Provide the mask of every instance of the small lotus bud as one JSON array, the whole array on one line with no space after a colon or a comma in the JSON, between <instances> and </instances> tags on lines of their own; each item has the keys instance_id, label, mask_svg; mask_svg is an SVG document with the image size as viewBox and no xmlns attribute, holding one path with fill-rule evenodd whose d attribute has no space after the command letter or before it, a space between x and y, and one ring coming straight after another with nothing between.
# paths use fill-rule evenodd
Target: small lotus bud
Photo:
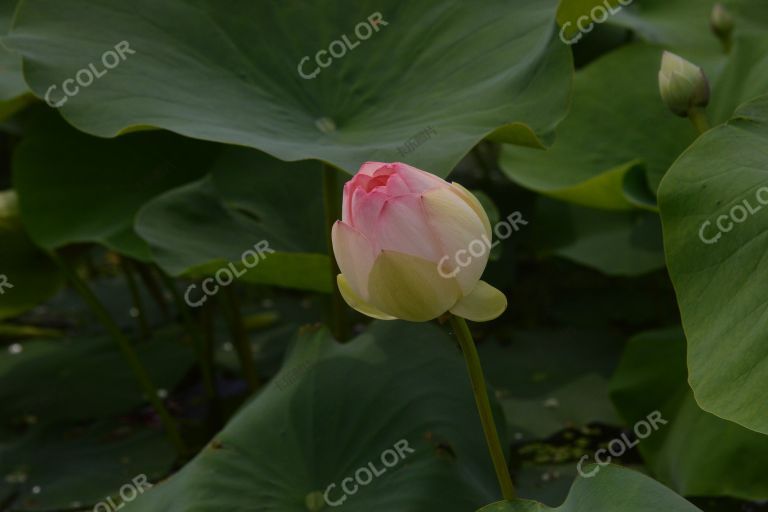
<instances>
[{"instance_id":1,"label":"small lotus bud","mask_svg":"<svg viewBox=\"0 0 768 512\"><path fill-rule=\"evenodd\" d=\"M734 21L732 16L728 9L721 3L714 4L711 14L710 21L711 28L718 38L723 39L729 38L734 26Z\"/></svg>"},{"instance_id":2,"label":"small lotus bud","mask_svg":"<svg viewBox=\"0 0 768 512\"><path fill-rule=\"evenodd\" d=\"M487 321L499 316L506 308L507 302L504 294L480 279L489 259L492 231L489 219L478 199L470 192L456 183L450 183L432 174L403 163L366 162L344 188L341 221L335 223L332 231L333 251L341 272L337 277L340 292L350 306L365 315L380 319L400 319L417 322L430 321L448 312L475 321Z\"/></svg>"},{"instance_id":3,"label":"small lotus bud","mask_svg":"<svg viewBox=\"0 0 768 512\"><path fill-rule=\"evenodd\" d=\"M681 117L686 117L692 108L703 107L707 106L710 97L708 80L702 69L688 61L666 50L663 55L659 76L659 86L662 99L670 110Z\"/></svg>"},{"instance_id":4,"label":"small lotus bud","mask_svg":"<svg viewBox=\"0 0 768 512\"><path fill-rule=\"evenodd\" d=\"M6 191L0 191L0 219L14 217L18 216L18 199L15 191L11 190Z\"/></svg>"}]
</instances>

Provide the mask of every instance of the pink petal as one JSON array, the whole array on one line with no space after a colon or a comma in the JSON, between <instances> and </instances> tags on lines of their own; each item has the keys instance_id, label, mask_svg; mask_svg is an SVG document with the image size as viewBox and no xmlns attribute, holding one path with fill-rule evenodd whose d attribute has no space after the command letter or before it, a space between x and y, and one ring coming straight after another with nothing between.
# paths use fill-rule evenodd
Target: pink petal
<instances>
[{"instance_id":1,"label":"pink petal","mask_svg":"<svg viewBox=\"0 0 768 512\"><path fill-rule=\"evenodd\" d=\"M360 168L356 174L356 175L362 175L373 176L374 172L378 169L388 164L380 162L365 162Z\"/></svg>"},{"instance_id":2,"label":"pink petal","mask_svg":"<svg viewBox=\"0 0 768 512\"><path fill-rule=\"evenodd\" d=\"M366 193L363 189L356 189L352 195L351 204L351 220L350 225L364 234L369 237L374 244L377 251L379 246L376 247L374 235L378 221L379 216L384 205L389 196L381 189L377 189L370 193Z\"/></svg>"},{"instance_id":3,"label":"pink petal","mask_svg":"<svg viewBox=\"0 0 768 512\"><path fill-rule=\"evenodd\" d=\"M437 238L427 220L420 195L413 194L387 199L379 215L376 227L375 235L371 236L380 250L390 250L419 257L431 261L437 261L441 255Z\"/></svg>"},{"instance_id":4,"label":"pink petal","mask_svg":"<svg viewBox=\"0 0 768 512\"><path fill-rule=\"evenodd\" d=\"M410 193L410 189L402 178L402 177L396 174L392 174L388 179L384 192L390 197L395 197L408 194Z\"/></svg>"},{"instance_id":5,"label":"pink petal","mask_svg":"<svg viewBox=\"0 0 768 512\"><path fill-rule=\"evenodd\" d=\"M351 206L353 190L354 190L353 185L351 180L344 184L343 188L342 211L342 221L351 225L353 224L352 217L352 211Z\"/></svg>"},{"instance_id":6,"label":"pink petal","mask_svg":"<svg viewBox=\"0 0 768 512\"><path fill-rule=\"evenodd\" d=\"M394 164L397 170L397 174L403 179L408 186L411 192L415 193L419 193L436 188L441 188L450 186L447 182L436 176L406 164L398 162Z\"/></svg>"}]
</instances>

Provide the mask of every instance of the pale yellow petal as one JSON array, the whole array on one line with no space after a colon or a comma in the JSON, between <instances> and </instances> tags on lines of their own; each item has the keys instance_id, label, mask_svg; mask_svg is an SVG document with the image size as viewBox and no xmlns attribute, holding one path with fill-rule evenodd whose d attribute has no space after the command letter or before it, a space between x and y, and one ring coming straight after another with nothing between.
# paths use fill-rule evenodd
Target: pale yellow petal
<instances>
[{"instance_id":1,"label":"pale yellow petal","mask_svg":"<svg viewBox=\"0 0 768 512\"><path fill-rule=\"evenodd\" d=\"M504 294L500 291L487 283L483 281L479 281L470 294L462 298L450 311L455 315L472 321L479 322L489 321L498 317L506 310L507 304L507 300Z\"/></svg>"},{"instance_id":2,"label":"pale yellow petal","mask_svg":"<svg viewBox=\"0 0 768 512\"><path fill-rule=\"evenodd\" d=\"M374 307L362 300L353 290L346 279L343 274L338 274L337 279L337 283L342 296L349 306L361 313L372 318L383 320L392 320L396 318L386 314L378 310Z\"/></svg>"},{"instance_id":3,"label":"pale yellow petal","mask_svg":"<svg viewBox=\"0 0 768 512\"><path fill-rule=\"evenodd\" d=\"M368 295L367 287L368 277L375 258L373 245L369 241L361 232L343 222L336 221L332 228L332 241L334 255L341 272L357 295L365 301Z\"/></svg>"},{"instance_id":4,"label":"pale yellow petal","mask_svg":"<svg viewBox=\"0 0 768 512\"><path fill-rule=\"evenodd\" d=\"M487 236L491 239L492 231L490 221L485 210L480 202L474 194L457 182L452 182L451 185L453 189L475 212L481 220L485 229Z\"/></svg>"},{"instance_id":5,"label":"pale yellow petal","mask_svg":"<svg viewBox=\"0 0 768 512\"><path fill-rule=\"evenodd\" d=\"M480 218L469 204L464 200L450 187L427 192L422 197L427 220L438 239L443 252L436 261L444 261L442 268L449 272L460 270L455 275L464 296L472 291L485 269L489 256L492 243Z\"/></svg>"},{"instance_id":6,"label":"pale yellow petal","mask_svg":"<svg viewBox=\"0 0 768 512\"><path fill-rule=\"evenodd\" d=\"M436 263L412 255L391 251L382 251L375 261L370 276L368 287L371 304L385 313L401 319L417 322L428 321L440 316L459 300L461 293L459 286L455 279L440 277Z\"/></svg>"}]
</instances>

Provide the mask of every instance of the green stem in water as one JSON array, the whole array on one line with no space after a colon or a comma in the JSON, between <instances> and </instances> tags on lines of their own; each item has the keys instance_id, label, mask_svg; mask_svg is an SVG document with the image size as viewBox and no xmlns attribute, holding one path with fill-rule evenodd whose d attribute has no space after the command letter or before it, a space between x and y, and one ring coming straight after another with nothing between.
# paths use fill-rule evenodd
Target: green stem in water
<instances>
[{"instance_id":1,"label":"green stem in water","mask_svg":"<svg viewBox=\"0 0 768 512\"><path fill-rule=\"evenodd\" d=\"M145 307L133 272L134 268L130 261L120 255L120 263L131 294L133 306L136 311L136 317L142 339L148 339L151 334Z\"/></svg>"},{"instance_id":2,"label":"green stem in water","mask_svg":"<svg viewBox=\"0 0 768 512\"><path fill-rule=\"evenodd\" d=\"M451 325L461 347L467 366L472 388L490 455L498 478L503 498L508 501L514 500L516 495L504 454L493 417L484 376L477 350L470 331L464 319L451 314L450 319Z\"/></svg>"},{"instance_id":3,"label":"green stem in water","mask_svg":"<svg viewBox=\"0 0 768 512\"><path fill-rule=\"evenodd\" d=\"M163 425L170 440L181 456L186 456L187 448L180 434L176 423L159 398L158 391L134 350L129 340L123 333L108 312L88 286L77 273L64 259L54 252L50 252L50 257L55 261L72 285L88 305L107 331L118 344L122 353L146 397L157 413Z\"/></svg>"},{"instance_id":4,"label":"green stem in water","mask_svg":"<svg viewBox=\"0 0 768 512\"><path fill-rule=\"evenodd\" d=\"M209 300L206 304L202 306L199 319L202 332L202 350L204 359L209 362L211 368L213 371L214 363L215 330L214 321L216 302L215 300ZM208 420L208 424L210 433L214 434L220 430L224 423L223 405L214 381L213 385L215 394ZM216 375L213 375L214 380Z\"/></svg>"},{"instance_id":5,"label":"green stem in water","mask_svg":"<svg viewBox=\"0 0 768 512\"><path fill-rule=\"evenodd\" d=\"M722 36L720 39L723 47L724 53L729 54L730 54L733 47L733 38L731 33Z\"/></svg>"},{"instance_id":6,"label":"green stem in water","mask_svg":"<svg viewBox=\"0 0 768 512\"><path fill-rule=\"evenodd\" d=\"M341 216L341 206L342 200L339 193L339 186L336 169L328 164L323 164L323 190L326 230L326 240L330 261L331 285L332 293L330 309L330 325L335 338L340 341L345 341L348 336L348 329L346 313L346 305L341 295L336 281L339 270L334 254L331 234L333 225Z\"/></svg>"},{"instance_id":7,"label":"green stem in water","mask_svg":"<svg viewBox=\"0 0 768 512\"><path fill-rule=\"evenodd\" d=\"M144 263L135 262L135 267L146 288L160 309L165 319L170 319L170 314L167 302L162 289L155 278L154 267ZM158 269L158 273L163 277L163 272Z\"/></svg>"},{"instance_id":8,"label":"green stem in water","mask_svg":"<svg viewBox=\"0 0 768 512\"><path fill-rule=\"evenodd\" d=\"M214 378L212 355L207 352L205 339L196 326L195 322L173 279L161 271L158 271L167 289L169 290L186 329L193 340L206 394L211 402L218 399Z\"/></svg>"},{"instance_id":9,"label":"green stem in water","mask_svg":"<svg viewBox=\"0 0 768 512\"><path fill-rule=\"evenodd\" d=\"M691 108L688 113L688 117L696 129L700 133L698 134L703 134L711 128L705 112L702 108Z\"/></svg>"},{"instance_id":10,"label":"green stem in water","mask_svg":"<svg viewBox=\"0 0 768 512\"><path fill-rule=\"evenodd\" d=\"M260 386L260 381L255 365L253 353L245 326L242 317L239 301L231 286L224 289L223 293L227 304L227 314L230 325L232 340L239 358L244 377L251 392L256 391Z\"/></svg>"}]
</instances>

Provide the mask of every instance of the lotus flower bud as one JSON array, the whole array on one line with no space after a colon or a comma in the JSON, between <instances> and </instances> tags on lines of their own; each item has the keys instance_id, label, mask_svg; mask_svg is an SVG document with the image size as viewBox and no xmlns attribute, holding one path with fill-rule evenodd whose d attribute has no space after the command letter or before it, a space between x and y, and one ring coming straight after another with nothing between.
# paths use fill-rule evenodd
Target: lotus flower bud
<instances>
[{"instance_id":1,"label":"lotus flower bud","mask_svg":"<svg viewBox=\"0 0 768 512\"><path fill-rule=\"evenodd\" d=\"M709 86L708 81L702 69L688 61L670 52L664 51L662 59L661 68L659 72L659 86L662 99L670 110L681 117L686 117L692 108L705 107L709 102Z\"/></svg>"},{"instance_id":2,"label":"lotus flower bud","mask_svg":"<svg viewBox=\"0 0 768 512\"><path fill-rule=\"evenodd\" d=\"M732 16L728 9L721 3L718 3L714 5L711 13L710 22L711 29L716 36L722 40L726 40L729 39L734 27L734 21Z\"/></svg>"},{"instance_id":3,"label":"lotus flower bud","mask_svg":"<svg viewBox=\"0 0 768 512\"><path fill-rule=\"evenodd\" d=\"M12 190L0 191L0 218L9 218L18 216L18 200L16 192Z\"/></svg>"},{"instance_id":4,"label":"lotus flower bud","mask_svg":"<svg viewBox=\"0 0 768 512\"><path fill-rule=\"evenodd\" d=\"M342 220L335 223L332 230L333 250L341 272L336 279L345 301L354 309L373 318L429 321L447 312L476 321L488 321L500 315L506 307L506 299L502 293L480 279L488 260L492 233L489 219L476 197L455 182L451 184L431 174L402 163L369 162L362 165L358 173L344 186Z\"/></svg>"}]
</instances>

